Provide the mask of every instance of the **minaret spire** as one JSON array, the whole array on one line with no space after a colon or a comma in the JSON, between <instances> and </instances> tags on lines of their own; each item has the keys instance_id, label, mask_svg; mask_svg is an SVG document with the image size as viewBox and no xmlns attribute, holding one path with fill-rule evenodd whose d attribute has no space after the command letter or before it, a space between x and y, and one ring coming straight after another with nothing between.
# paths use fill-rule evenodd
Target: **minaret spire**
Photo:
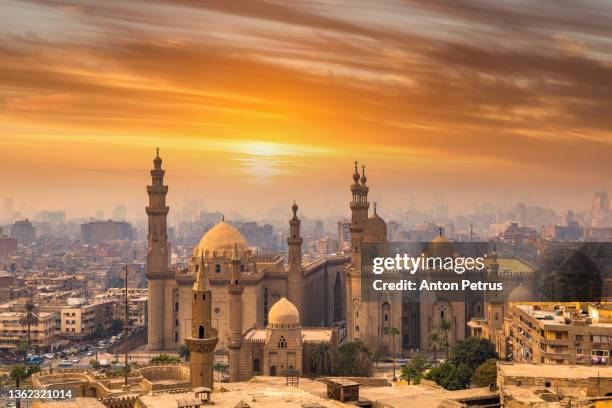
<instances>
[{"instance_id":1,"label":"minaret spire","mask_svg":"<svg viewBox=\"0 0 612 408\"><path fill-rule=\"evenodd\" d=\"M174 277L169 268L169 264L167 232L167 215L170 209L166 204L166 196L169 188L164 184L165 170L162 169L162 160L159 154L159 148L157 148L155 157L153 161L153 168L150 172L152 181L150 185L146 187L149 198L149 204L146 208L148 219L147 256L146 274L148 279L149 307L148 320L148 333L149 349L154 350L172 349L178 347L174 342L174 320L173 315L167 311L172 310L171 305L165 305L165 287L171 284Z\"/></svg>"},{"instance_id":2,"label":"minaret spire","mask_svg":"<svg viewBox=\"0 0 612 408\"><path fill-rule=\"evenodd\" d=\"M229 376L230 374L230 382L238 382L243 380L240 375L240 350L242 346L243 322L243 308L242 295L244 291L244 286L241 277L242 264L237 243L234 243L230 264L230 282L228 286L229 308L229 335L227 341L229 351L230 367Z\"/></svg>"},{"instance_id":3,"label":"minaret spire","mask_svg":"<svg viewBox=\"0 0 612 408\"><path fill-rule=\"evenodd\" d=\"M300 229L301 222L297 215L298 206L294 200L292 208L293 216L289 221L289 235L287 239L288 247L288 276L287 297L296 307L302 316L304 316L303 299L303 283L302 254L301 249L303 242Z\"/></svg>"}]
</instances>

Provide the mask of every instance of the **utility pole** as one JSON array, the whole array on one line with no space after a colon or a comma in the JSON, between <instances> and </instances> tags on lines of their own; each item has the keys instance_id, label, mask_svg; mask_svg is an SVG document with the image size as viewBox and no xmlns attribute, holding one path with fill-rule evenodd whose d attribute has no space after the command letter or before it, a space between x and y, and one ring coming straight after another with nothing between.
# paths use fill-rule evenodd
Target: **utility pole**
<instances>
[{"instance_id":1,"label":"utility pole","mask_svg":"<svg viewBox=\"0 0 612 408\"><path fill-rule=\"evenodd\" d=\"M124 332L125 359L124 364L124 385L127 389L128 383L128 337L129 315L128 292L128 266L126 263L125 270L125 309Z\"/></svg>"}]
</instances>

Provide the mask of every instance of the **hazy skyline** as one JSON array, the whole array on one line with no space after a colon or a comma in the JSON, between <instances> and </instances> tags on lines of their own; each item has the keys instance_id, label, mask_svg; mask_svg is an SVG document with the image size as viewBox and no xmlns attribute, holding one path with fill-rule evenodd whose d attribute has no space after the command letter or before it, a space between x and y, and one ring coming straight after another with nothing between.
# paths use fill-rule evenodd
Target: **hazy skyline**
<instances>
[{"instance_id":1,"label":"hazy skyline","mask_svg":"<svg viewBox=\"0 0 612 408\"><path fill-rule=\"evenodd\" d=\"M593 191L612 190L612 4L604 1L531 1L481 2L465 0L359 2L355 1L230 2L221 0L199 1L7 1L0 3L0 170L4 175L0 198L9 196L35 210L65 208L73 215L92 215L97 208L109 212L117 202L129 206L131 214L146 204L146 186L156 146L160 147L170 187L169 204L177 210L188 188L191 196L204 198L204 208L259 217L273 208L288 208L295 198L306 214L347 213L353 159L366 163L372 201L378 201L382 213L407 205L415 196L421 209L430 204L440 191L451 208L468 210L478 202L542 204L558 210L589 208Z\"/></svg>"}]
</instances>

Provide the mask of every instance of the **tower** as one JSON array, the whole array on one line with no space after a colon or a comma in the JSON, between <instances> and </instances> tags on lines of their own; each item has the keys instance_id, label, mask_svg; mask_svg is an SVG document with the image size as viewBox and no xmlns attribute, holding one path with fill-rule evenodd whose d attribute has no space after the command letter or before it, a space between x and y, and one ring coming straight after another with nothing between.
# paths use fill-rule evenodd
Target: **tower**
<instances>
[{"instance_id":1,"label":"tower","mask_svg":"<svg viewBox=\"0 0 612 408\"><path fill-rule=\"evenodd\" d=\"M365 175L365 165L362 165L362 172L361 177L358 171L358 162L354 161L354 166L353 183L350 187L352 195L352 201L350 202L351 216L349 228L351 239L351 264L346 274L347 282L347 294L346 301L348 338L350 342L361 337L363 332L365 337L369 332L369 308L367 303L362 303L361 294L361 244L364 238L365 227L368 220L369 203L367 199L369 188L366 184L367 178Z\"/></svg>"},{"instance_id":2,"label":"tower","mask_svg":"<svg viewBox=\"0 0 612 408\"><path fill-rule=\"evenodd\" d=\"M242 295L244 291L244 286L241 279L241 262L237 245L235 244L230 264L231 281L228 287L229 307L230 320L229 324L230 328L227 343L229 351L229 358L230 362L229 369L230 382L236 382L241 381L240 370L241 366L240 357L240 350L242 346L243 308L242 299Z\"/></svg>"},{"instance_id":3,"label":"tower","mask_svg":"<svg viewBox=\"0 0 612 408\"><path fill-rule=\"evenodd\" d=\"M192 326L191 337L186 338L186 342L190 352L190 376L192 388L199 387L204 387L213 388L213 353L218 341L217 330L212 327L211 320L212 297L203 256L200 263L197 267L197 278L193 287L192 314Z\"/></svg>"},{"instance_id":4,"label":"tower","mask_svg":"<svg viewBox=\"0 0 612 408\"><path fill-rule=\"evenodd\" d=\"M289 235L287 239L288 247L288 261L289 265L288 274L288 300L293 303L303 317L304 312L303 305L303 284L302 257L301 249L303 240L300 234L300 226L301 222L297 215L298 205L294 202L292 207L293 215L289 222L290 228Z\"/></svg>"},{"instance_id":5,"label":"tower","mask_svg":"<svg viewBox=\"0 0 612 408\"><path fill-rule=\"evenodd\" d=\"M148 307L148 341L150 350L162 350L171 345L165 344L167 339L172 339L173 326L172 321L173 316L166 311L166 305L172 305L172 284L174 277L169 268L168 262L167 215L170 209L166 204L166 196L169 188L164 184L164 176L165 172L162 168L162 160L159 155L159 147L153 161L154 167L151 171L152 184L146 187L149 198L149 205L145 208L148 216L148 224L147 265L146 273L148 281L148 292L149 296Z\"/></svg>"}]
</instances>

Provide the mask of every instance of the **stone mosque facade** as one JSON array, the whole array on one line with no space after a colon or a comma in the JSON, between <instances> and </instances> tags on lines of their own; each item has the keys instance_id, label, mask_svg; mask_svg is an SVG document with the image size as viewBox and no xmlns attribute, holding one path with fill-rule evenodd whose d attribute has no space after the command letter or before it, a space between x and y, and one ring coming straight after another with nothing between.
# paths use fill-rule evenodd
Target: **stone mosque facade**
<instances>
[{"instance_id":1,"label":"stone mosque facade","mask_svg":"<svg viewBox=\"0 0 612 408\"><path fill-rule=\"evenodd\" d=\"M147 258L147 271L149 294L148 342L150 351L177 350L184 344L203 350L201 343L211 344L214 340L217 351L226 351L230 357L230 381L244 380L258 374L273 375L291 371L310 373L310 355L317 343L328 343L333 347L347 341L363 341L370 344L381 343L390 350L392 338L390 328L398 328L400 333L395 339L395 349L401 352L430 349L429 334L438 328L442 319L453 323L448 339L451 344L468 336L467 322L472 318L482 316L484 305L482 299L448 300L443 292L423 292L419 302L406 300L402 293L382 294L374 300L361 298L361 259L362 243L387 241L387 224L377 213L375 204L370 214L369 191L364 165L359 174L357 161L350 190L352 195L350 231L351 247L346 255L318 260L304 264L302 260L302 242L297 204L292 205L293 216L289 221L287 266L281 254L253 252L240 232L224 219L207 232L193 250L188 269L171 269L169 263L169 245L166 232L166 217L169 211L165 199L168 187L163 184L164 172L158 151L151 174L153 183L147 187L150 205L146 208L149 224ZM448 247L453 245L441 235L432 243L432 247ZM195 301L201 302L202 295L206 295L205 305L195 305ZM210 320L196 313L210 313ZM436 271L429 271L430 277L435 278Z\"/></svg>"}]
</instances>

